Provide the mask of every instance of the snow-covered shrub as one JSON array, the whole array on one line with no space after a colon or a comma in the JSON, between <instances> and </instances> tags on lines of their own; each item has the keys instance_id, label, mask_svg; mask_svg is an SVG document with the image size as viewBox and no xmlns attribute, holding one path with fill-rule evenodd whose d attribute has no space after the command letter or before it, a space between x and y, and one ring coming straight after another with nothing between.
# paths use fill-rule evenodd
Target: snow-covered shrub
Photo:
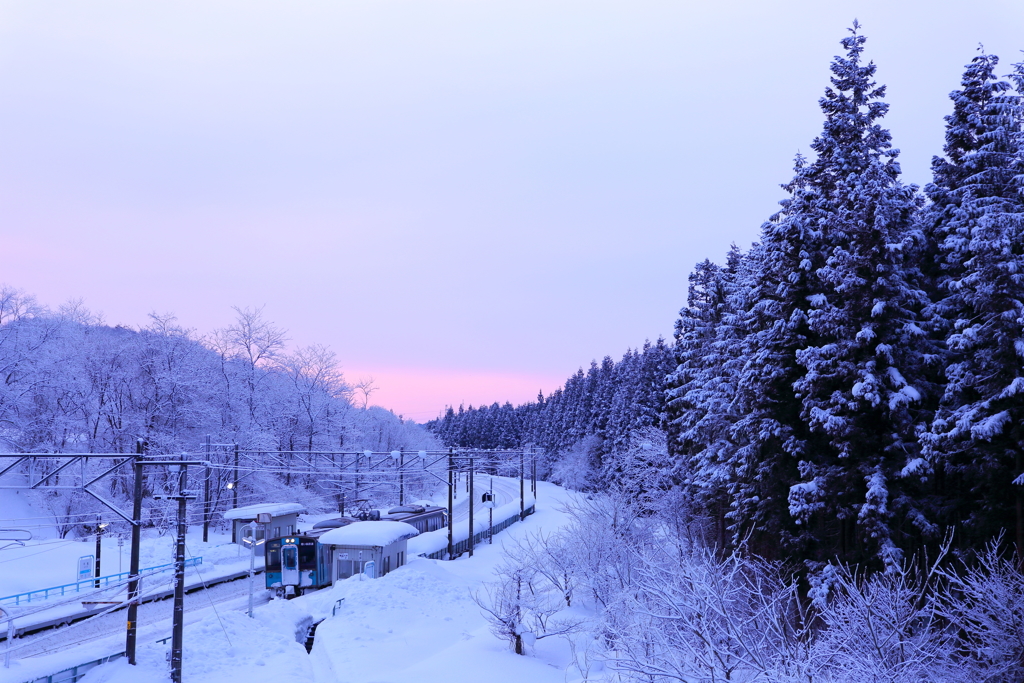
<instances>
[{"instance_id":1,"label":"snow-covered shrub","mask_svg":"<svg viewBox=\"0 0 1024 683\"><path fill-rule=\"evenodd\" d=\"M965 673L956 658L957 643L955 635L942 618L935 599L938 587L936 572L904 566L864 577L844 566L832 573L829 598L818 601L817 617L820 627L811 649L814 668L822 679L835 682L888 681L893 683L962 681Z\"/></svg>"},{"instance_id":2,"label":"snow-covered shrub","mask_svg":"<svg viewBox=\"0 0 1024 683\"><path fill-rule=\"evenodd\" d=\"M794 580L786 578L777 566L733 555L721 559L709 548L686 549L666 547L639 559L632 590L621 594L615 609L609 611L607 626L615 668L631 680L704 682L733 680L754 681L808 680L807 621Z\"/></svg>"},{"instance_id":3,"label":"snow-covered shrub","mask_svg":"<svg viewBox=\"0 0 1024 683\"><path fill-rule=\"evenodd\" d=\"M613 492L596 493L580 498L567 509L573 520L566 533L566 551L576 569L581 586L586 585L588 601L602 611L616 601L618 594L630 588L636 560L654 541L652 520L643 511L647 508Z\"/></svg>"},{"instance_id":4,"label":"snow-covered shrub","mask_svg":"<svg viewBox=\"0 0 1024 683\"><path fill-rule=\"evenodd\" d=\"M583 620L562 613L566 607L564 591L557 590L544 574L529 564L522 564L513 557L495 569L497 577L495 581L484 585L484 595L474 594L473 599L481 609L495 636L508 641L515 653L523 655L528 654L537 640L572 633L580 628Z\"/></svg>"},{"instance_id":5,"label":"snow-covered shrub","mask_svg":"<svg viewBox=\"0 0 1024 683\"><path fill-rule=\"evenodd\" d=\"M999 542L993 542L980 554L975 564L963 563L959 566L945 569L940 572L946 584L945 589L937 596L939 614L960 637L957 650L969 675L964 679L978 682L1007 683L1024 680L1024 577L1011 560L999 554Z\"/></svg>"},{"instance_id":6,"label":"snow-covered shrub","mask_svg":"<svg viewBox=\"0 0 1024 683\"><path fill-rule=\"evenodd\" d=\"M551 465L550 480L569 489L579 491L589 491L594 489L598 481L599 473L595 464L596 454L601 444L601 439L594 434L586 437L561 454Z\"/></svg>"}]
</instances>

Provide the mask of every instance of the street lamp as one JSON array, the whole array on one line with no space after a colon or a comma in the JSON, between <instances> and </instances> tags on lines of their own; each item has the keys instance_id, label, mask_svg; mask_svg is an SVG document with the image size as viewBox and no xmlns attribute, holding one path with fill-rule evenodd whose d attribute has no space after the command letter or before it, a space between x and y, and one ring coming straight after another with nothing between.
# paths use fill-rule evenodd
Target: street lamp
<instances>
[{"instance_id":1,"label":"street lamp","mask_svg":"<svg viewBox=\"0 0 1024 683\"><path fill-rule=\"evenodd\" d=\"M96 544L95 557L95 575L96 579L94 585L95 589L100 587L101 565L101 537L104 529L109 526L110 523L100 522L98 517L97 522Z\"/></svg>"}]
</instances>

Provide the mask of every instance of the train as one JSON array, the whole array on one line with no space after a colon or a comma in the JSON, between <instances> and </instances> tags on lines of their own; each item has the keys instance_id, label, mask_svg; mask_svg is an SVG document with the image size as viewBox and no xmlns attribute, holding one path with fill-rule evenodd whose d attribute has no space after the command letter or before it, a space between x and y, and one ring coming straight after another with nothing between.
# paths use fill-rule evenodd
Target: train
<instances>
[{"instance_id":1,"label":"train","mask_svg":"<svg viewBox=\"0 0 1024 683\"><path fill-rule=\"evenodd\" d=\"M330 530L343 527L358 521L396 521L408 523L422 533L443 528L447 525L447 510L443 507L416 504L393 507L383 515L377 510L360 513L353 517L337 517L318 522L305 532L301 531L267 540L265 557L265 580L266 588L273 591L277 597L291 598L306 592L331 585L337 580L351 575L351 567L347 572L341 569L342 563L335 562L332 553L332 547L321 544L318 538ZM380 575L387 573L391 563L382 564Z\"/></svg>"}]
</instances>

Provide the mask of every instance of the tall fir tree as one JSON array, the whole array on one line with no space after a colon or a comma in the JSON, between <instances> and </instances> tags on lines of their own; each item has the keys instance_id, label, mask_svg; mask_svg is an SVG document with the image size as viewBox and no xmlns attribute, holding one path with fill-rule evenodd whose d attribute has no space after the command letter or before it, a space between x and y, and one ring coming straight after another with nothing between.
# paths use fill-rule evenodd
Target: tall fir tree
<instances>
[{"instance_id":1,"label":"tall fir tree","mask_svg":"<svg viewBox=\"0 0 1024 683\"><path fill-rule=\"evenodd\" d=\"M713 520L715 541L722 549L731 543L727 533L731 486L736 479L735 449L732 439L732 430L739 416L736 403L743 325L740 313L745 307L745 260L737 247L732 247L725 267L721 267L708 260L699 263L691 274L687 307L681 310L675 329L675 367L666 379L666 426L670 452L677 462L675 477L682 485L695 509L704 512Z\"/></svg>"},{"instance_id":2,"label":"tall fir tree","mask_svg":"<svg viewBox=\"0 0 1024 683\"><path fill-rule=\"evenodd\" d=\"M931 200L926 227L939 255L936 310L944 321L943 331L948 354L945 391L930 431L925 437L925 451L934 479L941 525L960 527L959 542L966 546L977 545L1004 530L1011 530L1019 552L1024 548L1024 516L1021 487L1011 484L1024 468L1024 297L1024 206L1021 166L1022 95L994 73L999 58L981 53L965 69L961 89L951 94L955 111L947 117L945 157L933 161L934 180L926 189ZM1024 87L1021 65L1017 65L1017 84Z\"/></svg>"},{"instance_id":3,"label":"tall fir tree","mask_svg":"<svg viewBox=\"0 0 1024 683\"><path fill-rule=\"evenodd\" d=\"M916 456L914 405L922 398L914 382L920 373L922 332L916 313L925 304L925 293L908 281L904 253L912 247L910 223L919 202L915 187L902 185L890 134L878 123L889 107L882 100L886 89L874 83L875 65L862 60L865 39L856 23L842 43L846 53L832 60L832 85L819 103L826 117L822 133L811 143L816 156L811 164L799 160L783 209L764 229L751 315L750 356L745 379L751 409L742 433L754 465L739 505L752 507L754 525L770 521L795 554L813 562L839 557L853 561L878 561L890 567L901 561L902 534L915 535L902 521L921 517L901 491L901 473ZM780 499L779 482L793 475L784 501ZM778 520L783 503L790 519Z\"/></svg>"}]
</instances>

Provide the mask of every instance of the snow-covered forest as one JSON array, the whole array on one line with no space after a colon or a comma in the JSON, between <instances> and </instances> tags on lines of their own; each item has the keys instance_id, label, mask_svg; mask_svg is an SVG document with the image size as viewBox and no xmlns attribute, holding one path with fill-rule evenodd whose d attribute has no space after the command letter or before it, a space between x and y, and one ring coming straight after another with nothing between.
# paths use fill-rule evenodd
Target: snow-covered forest
<instances>
[{"instance_id":1,"label":"snow-covered forest","mask_svg":"<svg viewBox=\"0 0 1024 683\"><path fill-rule=\"evenodd\" d=\"M286 351L287 334L256 309L236 308L234 321L205 339L178 325L172 316L151 315L151 324L141 329L108 326L78 303L72 302L52 311L38 304L30 294L6 286L0 290L0 438L6 453L133 453L140 438L151 455L200 451L207 437L220 444L237 444L243 451L380 451L432 448L438 443L423 427L381 408L366 405L374 387L367 381L354 386L346 382L334 352L319 345ZM234 492L229 491L230 471L214 472L214 511L233 501L243 505L280 494L318 509L337 505L332 493L308 477L258 472L245 475ZM39 504L52 513L60 535L89 532L76 523L86 512L100 512L100 505L81 493L50 491L45 486L34 492ZM118 503L131 497L126 473L110 477L108 495Z\"/></svg>"},{"instance_id":2,"label":"snow-covered forest","mask_svg":"<svg viewBox=\"0 0 1024 683\"><path fill-rule=\"evenodd\" d=\"M11 452L115 453L134 452L136 439L144 439L153 454L194 450L208 434L215 442L235 443L245 450L388 450L432 447L435 443L422 429L383 409L366 406L373 382L347 383L335 353L319 344L286 352L287 332L266 319L261 309L235 308L235 321L205 339L178 325L174 317L151 314L151 324L142 328L110 327L76 301L52 310L37 304L33 295L5 285L0 291L0 365L3 381L0 390L0 437Z\"/></svg>"},{"instance_id":3,"label":"snow-covered forest","mask_svg":"<svg viewBox=\"0 0 1024 683\"><path fill-rule=\"evenodd\" d=\"M1023 431L1024 287L1024 65L1016 64L1002 77L997 56L980 52L965 68L961 88L952 93L943 154L933 159L933 180L922 189L901 180L898 154L882 121L888 107L873 64L863 57L865 37L854 30L832 63L832 85L819 102L826 120L807 157L798 154L780 211L763 224L760 241L745 250L734 247L721 265L705 259L692 271L687 305L680 312L672 348L659 343L578 372L559 391L528 404L450 410L430 426L445 443L464 446L532 442L548 449L547 475L570 484L598 490L625 467L631 431L654 427L667 433L669 477L663 485L684 491L695 515L705 520L720 548L747 547L761 557L803 561L813 569L833 559L895 569L922 549L934 553L948 532L956 550L979 549L997 537L1008 547L1024 547Z\"/></svg>"}]
</instances>

